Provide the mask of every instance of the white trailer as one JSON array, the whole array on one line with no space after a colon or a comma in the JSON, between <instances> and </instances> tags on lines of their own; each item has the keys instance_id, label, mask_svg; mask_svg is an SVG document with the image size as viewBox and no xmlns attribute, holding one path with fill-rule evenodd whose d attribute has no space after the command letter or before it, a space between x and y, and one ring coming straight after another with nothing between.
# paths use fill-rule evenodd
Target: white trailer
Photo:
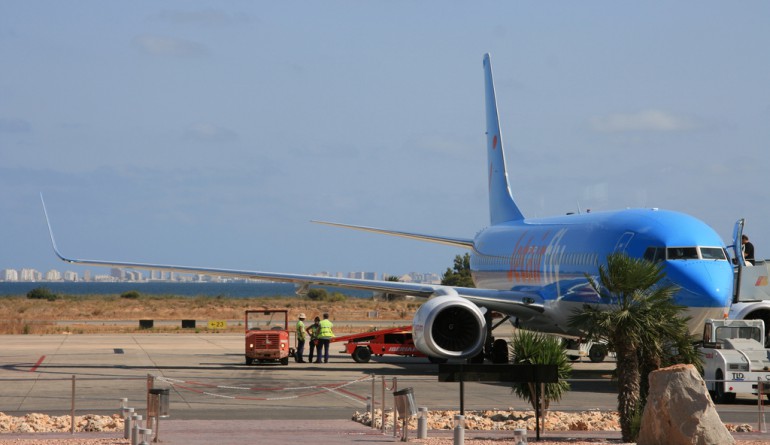
<instances>
[{"instance_id":1,"label":"white trailer","mask_svg":"<svg viewBox=\"0 0 770 445\"><path fill-rule=\"evenodd\" d=\"M758 387L760 383L770 382L770 351L764 347L765 329L763 320L708 320L704 325L703 341L700 351L703 356L704 368L704 378L713 400L717 403L729 403L735 400L737 394L758 394ZM768 389L763 389L761 393L766 393Z\"/></svg>"}]
</instances>

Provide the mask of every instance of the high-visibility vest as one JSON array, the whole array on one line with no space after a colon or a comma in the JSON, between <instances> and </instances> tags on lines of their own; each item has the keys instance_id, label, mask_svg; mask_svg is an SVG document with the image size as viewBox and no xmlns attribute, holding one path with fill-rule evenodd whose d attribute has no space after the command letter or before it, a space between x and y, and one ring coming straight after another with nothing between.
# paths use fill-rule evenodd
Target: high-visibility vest
<instances>
[{"instance_id":1,"label":"high-visibility vest","mask_svg":"<svg viewBox=\"0 0 770 445\"><path fill-rule=\"evenodd\" d=\"M296 337L298 341L304 341L306 337L306 333L304 323L302 320L299 320L296 325Z\"/></svg>"},{"instance_id":2,"label":"high-visibility vest","mask_svg":"<svg viewBox=\"0 0 770 445\"><path fill-rule=\"evenodd\" d=\"M333 338L334 336L332 329L333 325L332 322L327 319L324 319L319 322L320 327L319 338L326 339Z\"/></svg>"}]
</instances>

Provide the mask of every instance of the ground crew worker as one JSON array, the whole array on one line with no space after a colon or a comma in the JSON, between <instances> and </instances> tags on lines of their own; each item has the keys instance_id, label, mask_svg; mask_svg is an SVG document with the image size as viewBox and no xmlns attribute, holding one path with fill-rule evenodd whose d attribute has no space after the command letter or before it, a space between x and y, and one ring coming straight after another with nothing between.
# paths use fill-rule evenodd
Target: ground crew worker
<instances>
[{"instance_id":1,"label":"ground crew worker","mask_svg":"<svg viewBox=\"0 0 770 445\"><path fill-rule=\"evenodd\" d=\"M324 355L324 363L328 363L330 341L334 336L332 329L333 325L329 319L328 321L329 314L324 312L323 319L319 323L320 328L319 337L318 355L317 358L316 363L320 363L321 359L321 350L323 347Z\"/></svg>"},{"instance_id":2,"label":"ground crew worker","mask_svg":"<svg viewBox=\"0 0 770 445\"><path fill-rule=\"evenodd\" d=\"M300 363L304 363L305 362L303 358L305 341L306 339L306 331L304 323L306 316L304 313L299 313L298 320L296 326L296 332L295 337L297 345L295 356L295 360Z\"/></svg>"},{"instance_id":3,"label":"ground crew worker","mask_svg":"<svg viewBox=\"0 0 770 445\"><path fill-rule=\"evenodd\" d=\"M320 359L321 354L320 353L319 342L318 338L320 331L320 319L317 315L314 319L314 323L307 328L306 331L310 337L309 351L309 355L308 362L312 363L313 361L314 350L319 350L317 355Z\"/></svg>"}]
</instances>

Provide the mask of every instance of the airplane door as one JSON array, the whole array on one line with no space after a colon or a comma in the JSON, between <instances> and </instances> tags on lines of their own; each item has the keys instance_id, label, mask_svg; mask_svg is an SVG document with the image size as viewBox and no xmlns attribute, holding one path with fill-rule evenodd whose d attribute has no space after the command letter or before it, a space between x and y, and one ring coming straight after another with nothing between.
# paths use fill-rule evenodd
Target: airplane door
<instances>
[{"instance_id":1,"label":"airplane door","mask_svg":"<svg viewBox=\"0 0 770 445\"><path fill-rule=\"evenodd\" d=\"M740 297L739 292L741 283L743 267L744 267L744 261L742 249L742 233L745 221L744 219L740 219L734 224L733 237L733 242L732 246L734 258L733 259L735 267L733 298L733 303L737 303Z\"/></svg>"},{"instance_id":2,"label":"airplane door","mask_svg":"<svg viewBox=\"0 0 770 445\"><path fill-rule=\"evenodd\" d=\"M634 232L625 232L618 240L614 249L615 252L625 252L625 251L634 235Z\"/></svg>"},{"instance_id":3,"label":"airplane door","mask_svg":"<svg viewBox=\"0 0 770 445\"><path fill-rule=\"evenodd\" d=\"M733 248L733 253L737 263L739 267L743 265L743 261L738 261L743 259L742 244L742 233L745 221L744 219L740 219L734 224L733 237L733 242L732 246L727 246Z\"/></svg>"}]
</instances>

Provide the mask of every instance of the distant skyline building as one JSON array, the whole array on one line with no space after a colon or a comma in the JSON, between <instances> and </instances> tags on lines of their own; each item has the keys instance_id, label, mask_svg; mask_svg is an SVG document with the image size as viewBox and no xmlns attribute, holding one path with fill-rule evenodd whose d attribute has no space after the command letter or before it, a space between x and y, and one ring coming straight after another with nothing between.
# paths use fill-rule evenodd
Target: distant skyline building
<instances>
[{"instance_id":1,"label":"distant skyline building","mask_svg":"<svg viewBox=\"0 0 770 445\"><path fill-rule=\"evenodd\" d=\"M20 281L29 281L33 282L42 280L42 273L34 269L25 268L21 270L20 277Z\"/></svg>"},{"instance_id":2,"label":"distant skyline building","mask_svg":"<svg viewBox=\"0 0 770 445\"><path fill-rule=\"evenodd\" d=\"M63 275L63 277L64 281L73 282L77 282L78 280L78 275L76 272L72 271L65 271Z\"/></svg>"},{"instance_id":3,"label":"distant skyline building","mask_svg":"<svg viewBox=\"0 0 770 445\"><path fill-rule=\"evenodd\" d=\"M45 275L45 281L61 281L62 279L62 274L58 270L52 269L48 271L47 271Z\"/></svg>"},{"instance_id":4,"label":"distant skyline building","mask_svg":"<svg viewBox=\"0 0 770 445\"><path fill-rule=\"evenodd\" d=\"M18 281L19 279L18 272L14 269L5 269L0 276L0 278L4 281Z\"/></svg>"},{"instance_id":5,"label":"distant skyline building","mask_svg":"<svg viewBox=\"0 0 770 445\"><path fill-rule=\"evenodd\" d=\"M42 281L47 282L61 281L76 282L80 281L87 282L143 282L148 281L193 282L216 282L241 281L243 280L217 276L200 274L183 274L174 272L154 271L144 272L119 268L111 268L108 274L95 274L90 270L83 270L81 281L77 272L71 271L61 272L55 269L51 269L44 274L35 269L29 268L17 269L5 269L0 271L0 281L11 282L21 281L32 282ZM384 281L392 274L367 271L345 272L324 272L312 274L316 276L373 280L377 280L380 275ZM433 273L410 272L396 277L402 282L427 283L435 284L440 283L440 275Z\"/></svg>"}]
</instances>

